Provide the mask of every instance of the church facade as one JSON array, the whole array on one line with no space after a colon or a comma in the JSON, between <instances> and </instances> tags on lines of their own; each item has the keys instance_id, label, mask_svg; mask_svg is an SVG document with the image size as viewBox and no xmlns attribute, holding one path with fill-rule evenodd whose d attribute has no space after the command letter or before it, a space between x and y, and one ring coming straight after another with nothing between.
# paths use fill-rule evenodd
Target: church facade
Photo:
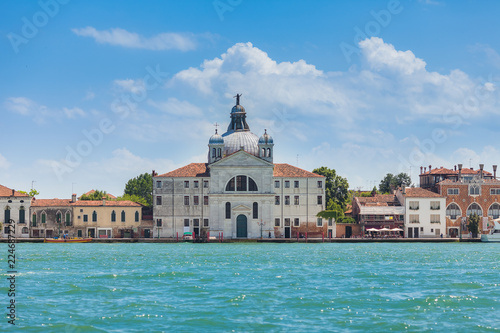
<instances>
[{"instance_id":1,"label":"church facade","mask_svg":"<svg viewBox=\"0 0 500 333\"><path fill-rule=\"evenodd\" d=\"M246 112L239 102L240 95L236 95L236 104L231 111L231 121L226 132L221 135L216 132L210 137L208 145L209 150L207 163L193 163L172 171L159 175L153 172L153 193L154 237L181 237L185 233L193 233L199 237L248 238L282 238L303 237L307 231L310 236L333 235L335 226L327 223L316 217L317 213L325 209L325 177L287 164L277 164L273 163L274 151L274 141L266 131L260 138L251 132L246 120Z\"/></svg>"}]
</instances>

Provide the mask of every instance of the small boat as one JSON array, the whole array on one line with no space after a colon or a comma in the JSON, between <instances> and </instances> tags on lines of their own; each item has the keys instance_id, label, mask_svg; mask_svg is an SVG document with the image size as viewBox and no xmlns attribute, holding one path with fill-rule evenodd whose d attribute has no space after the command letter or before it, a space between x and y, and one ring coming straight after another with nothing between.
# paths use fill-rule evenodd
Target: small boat
<instances>
[{"instance_id":1,"label":"small boat","mask_svg":"<svg viewBox=\"0 0 500 333\"><path fill-rule=\"evenodd\" d=\"M44 238L44 242L47 243L84 243L91 242L92 240L92 238L52 238L48 239Z\"/></svg>"},{"instance_id":2,"label":"small boat","mask_svg":"<svg viewBox=\"0 0 500 333\"><path fill-rule=\"evenodd\" d=\"M500 225L499 221L500 219L497 219L493 221L494 223L494 227L490 230L488 234L485 234L481 235L481 241L484 242L500 242Z\"/></svg>"}]
</instances>

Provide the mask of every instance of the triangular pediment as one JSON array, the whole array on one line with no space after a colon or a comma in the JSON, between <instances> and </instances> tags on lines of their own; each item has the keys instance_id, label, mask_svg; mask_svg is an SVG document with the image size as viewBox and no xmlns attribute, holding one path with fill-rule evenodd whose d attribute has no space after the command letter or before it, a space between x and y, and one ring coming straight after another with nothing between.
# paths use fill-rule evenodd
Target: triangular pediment
<instances>
[{"instance_id":1,"label":"triangular pediment","mask_svg":"<svg viewBox=\"0 0 500 333\"><path fill-rule=\"evenodd\" d=\"M251 208L245 205L241 204L236 206L232 209L232 211L237 212L247 212L251 210Z\"/></svg>"},{"instance_id":2,"label":"triangular pediment","mask_svg":"<svg viewBox=\"0 0 500 333\"><path fill-rule=\"evenodd\" d=\"M266 166L273 167L273 164L255 156L245 151L241 150L222 159L208 166L211 168L214 167L224 167L229 166L233 167L242 166Z\"/></svg>"}]
</instances>

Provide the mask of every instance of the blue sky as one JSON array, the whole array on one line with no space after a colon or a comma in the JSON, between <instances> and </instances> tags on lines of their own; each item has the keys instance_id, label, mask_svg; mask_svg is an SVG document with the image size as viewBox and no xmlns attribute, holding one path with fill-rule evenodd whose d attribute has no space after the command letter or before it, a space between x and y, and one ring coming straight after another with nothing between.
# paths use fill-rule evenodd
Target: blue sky
<instances>
[{"instance_id":1,"label":"blue sky","mask_svg":"<svg viewBox=\"0 0 500 333\"><path fill-rule=\"evenodd\" d=\"M241 93L251 131L260 136L266 128L275 140L275 162L292 164L308 170L323 166L333 168L348 180L351 188L368 189L379 183L386 173L408 172L417 185L420 166L449 167L459 163L477 168L480 162L491 172L491 164L499 164L498 129L500 70L499 1L449 1L255 1L243 0L189 1L111 1L44 0L27 2L7 1L2 4L0 55L0 115L0 184L19 190L29 190L33 183L42 198L69 198L72 191L80 194L95 188L120 196L128 179L152 170L164 173L189 163L206 161L208 140L217 122L225 130L236 93Z\"/></svg>"}]
</instances>

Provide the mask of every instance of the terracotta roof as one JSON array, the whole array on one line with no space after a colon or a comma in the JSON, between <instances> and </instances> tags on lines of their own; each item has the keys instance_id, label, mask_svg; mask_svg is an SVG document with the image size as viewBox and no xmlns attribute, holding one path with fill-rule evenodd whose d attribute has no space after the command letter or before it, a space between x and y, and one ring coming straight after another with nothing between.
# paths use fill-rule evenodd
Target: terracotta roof
<instances>
[{"instance_id":1,"label":"terracotta roof","mask_svg":"<svg viewBox=\"0 0 500 333\"><path fill-rule=\"evenodd\" d=\"M438 194L422 188L406 188L406 192L405 197L410 197L408 198L416 197L420 198L435 197L442 197L442 196Z\"/></svg>"},{"instance_id":2,"label":"terracotta roof","mask_svg":"<svg viewBox=\"0 0 500 333\"><path fill-rule=\"evenodd\" d=\"M288 177L292 178L301 177L307 177L312 178L310 177L319 178L324 178L324 176L313 173L288 164L274 164L274 177Z\"/></svg>"},{"instance_id":3,"label":"terracotta roof","mask_svg":"<svg viewBox=\"0 0 500 333\"><path fill-rule=\"evenodd\" d=\"M92 207L103 206L103 200L80 200L73 202L69 199L34 199L30 202L32 207L59 207L63 206L86 207ZM110 200L106 200L105 206L114 207L141 207L141 205L137 203L130 201L125 200L121 201Z\"/></svg>"},{"instance_id":4,"label":"terracotta roof","mask_svg":"<svg viewBox=\"0 0 500 333\"><path fill-rule=\"evenodd\" d=\"M33 198L31 202L31 207L54 207L71 206L72 203L70 199L57 199L59 198L51 199L37 199Z\"/></svg>"},{"instance_id":5,"label":"terracotta roof","mask_svg":"<svg viewBox=\"0 0 500 333\"><path fill-rule=\"evenodd\" d=\"M2 185L0 185L0 197L9 197L13 196L12 193L13 189L11 189ZM14 191L14 196L17 197L29 197L29 195L21 193L17 191Z\"/></svg>"},{"instance_id":6,"label":"terracotta roof","mask_svg":"<svg viewBox=\"0 0 500 333\"><path fill-rule=\"evenodd\" d=\"M93 189L83 194L88 196L95 192L97 191ZM111 194L107 193L106 192L107 196L109 196L110 199L116 199L116 196L115 196ZM82 198L80 197L82 196L78 197L78 199Z\"/></svg>"},{"instance_id":7,"label":"terracotta roof","mask_svg":"<svg viewBox=\"0 0 500 333\"><path fill-rule=\"evenodd\" d=\"M206 163L192 163L190 164L185 166L169 172L167 173L156 176L157 177L207 177L210 175L209 174Z\"/></svg>"},{"instance_id":8,"label":"terracotta roof","mask_svg":"<svg viewBox=\"0 0 500 333\"><path fill-rule=\"evenodd\" d=\"M431 170L422 173L421 175L430 175L428 174L437 175L444 174L453 175L457 175L459 174L459 170L454 170L441 167L439 168L435 168ZM463 168L462 170L462 174L465 175L469 174L475 175L479 175L480 173L480 169L474 170L471 168ZM483 170L483 175L491 176L492 175L490 172Z\"/></svg>"}]
</instances>

